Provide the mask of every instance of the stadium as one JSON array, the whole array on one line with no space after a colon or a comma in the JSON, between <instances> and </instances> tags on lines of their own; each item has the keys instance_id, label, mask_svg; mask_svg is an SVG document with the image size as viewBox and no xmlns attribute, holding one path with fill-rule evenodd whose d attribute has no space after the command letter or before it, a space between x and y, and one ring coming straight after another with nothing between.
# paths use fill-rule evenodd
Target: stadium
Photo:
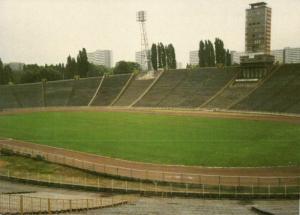
<instances>
[{"instance_id":1,"label":"stadium","mask_svg":"<svg viewBox=\"0 0 300 215\"><path fill-rule=\"evenodd\" d=\"M49 185L88 187L90 189L112 190L128 193L143 193L149 195L198 196L230 198L234 197L275 198L297 198L299 186L299 155L300 89L300 65L296 64L274 65L265 77L256 82L239 82L238 76L240 71L239 67L169 70L157 72L154 78L144 79L144 73L104 76L102 77L18 85L8 85L0 86L0 134L1 138L0 145L4 154L17 154L86 171L95 175L107 176L121 180L117 185L113 181L101 187L94 176L83 185L80 181L74 185L74 177L65 176L59 181L51 181L46 174L23 176L13 172L2 172L1 177L17 180L34 182ZM123 204L125 200L118 200L115 205ZM90 208L98 208L103 206L95 205Z\"/></svg>"},{"instance_id":2,"label":"stadium","mask_svg":"<svg viewBox=\"0 0 300 215\"><path fill-rule=\"evenodd\" d=\"M187 167L187 174L204 174L238 176L249 176L260 172L259 177L270 176L297 176L299 162L297 140L298 142L300 104L298 100L300 67L299 63L274 67L266 77L255 83L238 83L236 79L239 69L235 67L223 69L209 68L194 70L174 70L162 71L152 79L140 79L144 74L135 75L131 74L106 76L94 78L9 86L1 86L1 138L11 138L49 146L85 152L120 159L139 162L163 164L153 169L170 169L166 165L180 165L210 167L221 167L219 171L208 169L193 170ZM227 173L223 167L239 167L241 174ZM7 139L2 144L23 146L22 142L16 143ZM143 174L143 179L160 180L155 175L145 178ZM174 166L174 172L186 169ZM268 167L270 170L261 171L258 167ZM255 167L244 172L243 168ZM128 177L127 173L117 175ZM277 177L273 183L278 184ZM145 167L139 167L141 171Z\"/></svg>"},{"instance_id":3,"label":"stadium","mask_svg":"<svg viewBox=\"0 0 300 215\"><path fill-rule=\"evenodd\" d=\"M300 63L281 64L268 61L269 54L264 53L259 59L241 57L241 64L233 66L198 67L183 69L163 69L124 74L106 74L96 77L67 79L56 81L43 80L35 83L0 85L0 179L2 184L0 196L0 214L50 214L69 213L79 214L91 212L107 214L135 214L138 207L140 214L151 214L147 204L160 207L164 214L177 214L174 208L189 205L190 209L186 214L195 214L200 204L206 214L275 214L283 212L290 215L297 210L294 204L299 197L300 181L300 135ZM220 199L224 202L223 206L213 211L215 201ZM46 194L45 188L57 190L53 196ZM147 198L134 205L142 196ZM167 204L179 205L168 209ZM255 204L251 200L258 200Z\"/></svg>"}]
</instances>

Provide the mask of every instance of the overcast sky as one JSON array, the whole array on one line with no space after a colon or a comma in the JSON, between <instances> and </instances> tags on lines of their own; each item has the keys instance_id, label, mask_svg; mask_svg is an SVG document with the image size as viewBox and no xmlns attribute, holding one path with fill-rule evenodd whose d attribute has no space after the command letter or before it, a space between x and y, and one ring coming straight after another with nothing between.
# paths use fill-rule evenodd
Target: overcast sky
<instances>
[{"instance_id":1,"label":"overcast sky","mask_svg":"<svg viewBox=\"0 0 300 215\"><path fill-rule=\"evenodd\" d=\"M85 47L89 52L98 49L111 49L113 53L113 61L126 60L134 60L135 51L140 51L140 29L136 19L136 10L146 10L148 17L146 25L150 45L154 42L173 43L176 51L177 60L185 65L188 61L189 51L198 49L198 44L201 39L213 39L217 36L224 40L225 46L231 50L244 51L245 11L249 3L258 1L240 0L0 0L0 57L5 62L17 62L46 64L65 62L68 55L75 56L80 48ZM272 9L272 49L281 49L285 47L300 47L300 0L265 0Z\"/></svg>"}]
</instances>

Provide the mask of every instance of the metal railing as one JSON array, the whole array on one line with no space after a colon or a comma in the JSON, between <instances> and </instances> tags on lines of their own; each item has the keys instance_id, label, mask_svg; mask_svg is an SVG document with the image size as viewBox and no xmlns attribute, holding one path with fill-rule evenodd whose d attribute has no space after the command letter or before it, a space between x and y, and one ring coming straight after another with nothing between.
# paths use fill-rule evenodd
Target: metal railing
<instances>
[{"instance_id":1,"label":"metal railing","mask_svg":"<svg viewBox=\"0 0 300 215\"><path fill-rule=\"evenodd\" d=\"M49 162L60 164L102 174L116 176L131 179L150 181L168 182L173 183L197 185L206 184L204 185L231 186L245 186L264 187L268 186L273 187L280 187L285 185L290 186L300 186L300 176L282 177L267 177L245 176L235 176L217 175L195 174L171 172L129 168L122 167L118 166L108 165L104 163L100 164L82 160L62 155L54 154L38 150L31 149L0 142L0 148L9 150L17 154L29 156L33 158L39 157Z\"/></svg>"},{"instance_id":2,"label":"metal railing","mask_svg":"<svg viewBox=\"0 0 300 215\"><path fill-rule=\"evenodd\" d=\"M59 199L49 198L35 197L23 195L15 194L0 194L0 214L40 214L65 213L84 210L88 210L114 206L127 203L128 202L118 197L109 197L86 199Z\"/></svg>"},{"instance_id":3,"label":"metal railing","mask_svg":"<svg viewBox=\"0 0 300 215\"><path fill-rule=\"evenodd\" d=\"M125 194L143 194L165 196L184 196L207 197L215 197L219 198L224 197L231 197L235 198L244 197L254 197L252 198L260 197L269 198L278 197L282 198L289 197L299 197L300 191L300 187L283 184L279 186L254 186L256 185L248 186L240 186L216 185L198 184L200 185L190 184L164 183L160 183L156 181L149 182L139 181L118 180L112 178L108 179L94 175L88 175L75 177L68 175L61 175L59 176L55 175L35 173L23 171L21 172L15 172L9 170L5 171L0 171L0 178L10 180L41 185L52 186L63 188L72 188L105 192L117 192Z\"/></svg>"}]
</instances>

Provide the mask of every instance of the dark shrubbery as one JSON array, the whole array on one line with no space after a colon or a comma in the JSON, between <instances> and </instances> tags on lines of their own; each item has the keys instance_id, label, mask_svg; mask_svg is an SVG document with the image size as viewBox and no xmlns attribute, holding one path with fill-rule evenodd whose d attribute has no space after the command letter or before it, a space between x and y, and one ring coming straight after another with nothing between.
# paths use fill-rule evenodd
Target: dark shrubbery
<instances>
[{"instance_id":1,"label":"dark shrubbery","mask_svg":"<svg viewBox=\"0 0 300 215\"><path fill-rule=\"evenodd\" d=\"M7 155L14 155L15 154L12 150L3 148L0 149L0 154Z\"/></svg>"},{"instance_id":2,"label":"dark shrubbery","mask_svg":"<svg viewBox=\"0 0 300 215\"><path fill-rule=\"evenodd\" d=\"M34 159L38 161L45 161L45 158L44 157L40 155L36 155Z\"/></svg>"}]
</instances>

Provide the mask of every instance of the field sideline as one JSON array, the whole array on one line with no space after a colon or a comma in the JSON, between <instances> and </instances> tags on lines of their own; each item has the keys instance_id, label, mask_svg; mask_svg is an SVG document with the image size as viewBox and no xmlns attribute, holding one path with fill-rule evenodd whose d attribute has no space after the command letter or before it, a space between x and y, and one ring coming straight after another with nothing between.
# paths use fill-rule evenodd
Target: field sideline
<instances>
[{"instance_id":1,"label":"field sideline","mask_svg":"<svg viewBox=\"0 0 300 215\"><path fill-rule=\"evenodd\" d=\"M299 166L300 162L299 154L300 150L299 142L300 125L297 119L293 124L291 119L285 121L275 120L256 120L230 119L222 117L203 115L195 116L195 113L170 115L166 113L162 114L136 113L117 111L86 111L78 109L73 112L56 111L21 114L0 114L0 137L22 140L58 147L75 150L128 160L153 163L204 166L235 167L286 166Z\"/></svg>"}]
</instances>

